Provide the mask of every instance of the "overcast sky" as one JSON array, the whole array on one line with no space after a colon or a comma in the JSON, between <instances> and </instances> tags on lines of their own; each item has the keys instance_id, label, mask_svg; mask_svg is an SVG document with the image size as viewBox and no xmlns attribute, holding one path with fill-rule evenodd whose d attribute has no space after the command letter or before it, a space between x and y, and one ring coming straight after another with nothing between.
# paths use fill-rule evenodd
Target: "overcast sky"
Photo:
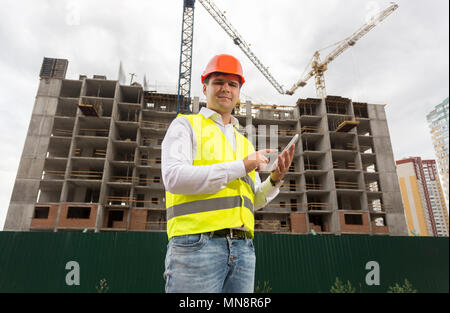
<instances>
[{"instance_id":1,"label":"overcast sky","mask_svg":"<svg viewBox=\"0 0 450 313\"><path fill-rule=\"evenodd\" d=\"M0 165L0 231L3 227L35 99L43 56L70 60L66 78L77 79L79 74L104 74L109 79L118 79L118 62L122 61L126 73L137 73L136 79L141 82L145 73L150 84L155 84L163 91L175 90L178 77L178 70L183 0L161 1L152 0L132 1L39 1L3 0L0 15L0 136L2 161ZM447 97L449 92L449 0L400 0L398 9L373 29L356 44L333 61L325 75L327 94L351 98L356 101L387 105L386 110L395 160L410 156L435 159L425 115ZM287 89L300 78L315 50L324 48L352 34L374 13L389 6L390 1L334 0L284 0L276 1L254 0L215 0L216 4L248 43L264 65L268 67L275 79ZM233 54L241 60L246 80L242 90L242 98L248 98L257 103L293 105L297 98L316 97L313 79L293 96L279 95L201 5L198 1L195 11L194 44L191 95L201 96L200 75L209 59L216 54L224 53ZM322 58L332 50L322 51Z\"/></svg>"}]
</instances>

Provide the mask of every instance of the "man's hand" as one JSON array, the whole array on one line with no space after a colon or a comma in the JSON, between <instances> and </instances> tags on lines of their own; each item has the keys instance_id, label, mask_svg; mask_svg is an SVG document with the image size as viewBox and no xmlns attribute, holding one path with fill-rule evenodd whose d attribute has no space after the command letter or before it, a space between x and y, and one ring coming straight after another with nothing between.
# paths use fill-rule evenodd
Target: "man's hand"
<instances>
[{"instance_id":1,"label":"man's hand","mask_svg":"<svg viewBox=\"0 0 450 313\"><path fill-rule=\"evenodd\" d=\"M267 165L269 161L269 159L264 155L266 154L275 153L279 150L275 149L264 149L255 152L249 155L243 160L244 162L246 173L248 173L256 169L257 171L264 170L264 169Z\"/></svg>"},{"instance_id":2,"label":"man's hand","mask_svg":"<svg viewBox=\"0 0 450 313\"><path fill-rule=\"evenodd\" d=\"M289 150L285 151L280 155L279 154L278 159L277 168L273 171L271 172L270 176L273 181L277 182L281 180L282 180L289 168L293 159L295 151L295 144L293 144L290 148Z\"/></svg>"}]
</instances>

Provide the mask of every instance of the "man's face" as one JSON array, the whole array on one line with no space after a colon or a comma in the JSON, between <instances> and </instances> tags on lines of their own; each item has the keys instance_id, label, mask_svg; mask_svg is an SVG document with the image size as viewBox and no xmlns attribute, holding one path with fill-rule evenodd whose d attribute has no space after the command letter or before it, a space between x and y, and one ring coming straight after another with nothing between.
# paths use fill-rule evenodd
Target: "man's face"
<instances>
[{"instance_id":1,"label":"man's face","mask_svg":"<svg viewBox=\"0 0 450 313\"><path fill-rule=\"evenodd\" d=\"M239 76L232 74L217 74L213 73L210 78L207 84L203 84L203 92L207 99L207 107L221 113L227 113L232 111L236 104L239 98L240 94L240 81Z\"/></svg>"}]
</instances>

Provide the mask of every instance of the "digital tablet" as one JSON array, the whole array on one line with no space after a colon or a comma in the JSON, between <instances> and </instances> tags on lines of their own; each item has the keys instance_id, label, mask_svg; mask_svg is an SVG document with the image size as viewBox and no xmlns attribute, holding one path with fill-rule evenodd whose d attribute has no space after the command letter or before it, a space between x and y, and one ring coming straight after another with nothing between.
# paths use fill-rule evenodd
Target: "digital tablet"
<instances>
[{"instance_id":1,"label":"digital tablet","mask_svg":"<svg viewBox=\"0 0 450 313\"><path fill-rule=\"evenodd\" d=\"M278 155L277 157L270 161L266 167L265 170L270 172L276 169L277 168L278 160ZM296 134L291 140L288 144L279 155L280 155L285 151L289 150L291 146L297 142L299 138L299 134Z\"/></svg>"}]
</instances>

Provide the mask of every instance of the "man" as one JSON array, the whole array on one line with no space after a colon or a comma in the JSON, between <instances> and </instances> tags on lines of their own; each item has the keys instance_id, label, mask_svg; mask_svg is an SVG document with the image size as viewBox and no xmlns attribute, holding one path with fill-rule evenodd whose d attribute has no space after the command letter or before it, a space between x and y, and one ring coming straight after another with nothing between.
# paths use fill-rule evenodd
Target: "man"
<instances>
[{"instance_id":1,"label":"man","mask_svg":"<svg viewBox=\"0 0 450 313\"><path fill-rule=\"evenodd\" d=\"M267 180L262 183L256 170L264 169L269 161L265 154L278 151L267 149L255 151L250 141L237 131L239 123L231 114L239 98L241 85L245 82L240 62L232 56L223 54L213 57L207 66L202 76L203 92L207 99L207 107L202 109L198 114L186 115L179 115L171 124L162 143L162 175L166 190L167 226L169 241L167 248L164 277L166 282L165 292L254 292L255 254L253 243L254 231L254 211L261 208L277 196L283 178L291 163L295 146L278 157L278 168L272 172Z\"/></svg>"}]
</instances>

